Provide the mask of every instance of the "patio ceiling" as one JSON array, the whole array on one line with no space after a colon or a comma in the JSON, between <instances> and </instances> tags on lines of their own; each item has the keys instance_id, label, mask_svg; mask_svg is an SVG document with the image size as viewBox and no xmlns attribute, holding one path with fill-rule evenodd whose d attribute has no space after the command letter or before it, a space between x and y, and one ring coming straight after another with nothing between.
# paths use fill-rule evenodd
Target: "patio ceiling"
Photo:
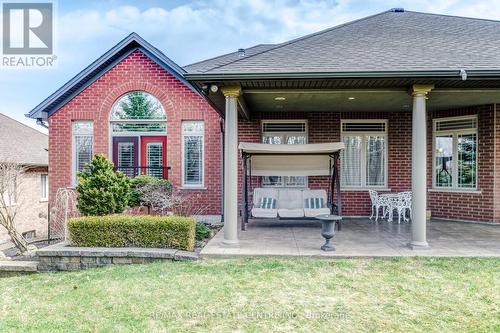
<instances>
[{"instance_id":1,"label":"patio ceiling","mask_svg":"<svg viewBox=\"0 0 500 333\"><path fill-rule=\"evenodd\" d=\"M250 117L257 112L326 112L381 111L400 112L412 110L412 99L408 91L411 85L407 86L402 82L373 82L358 88L354 81L341 86L339 82L330 82L327 88L304 88L311 85L295 80L292 85L285 82L267 82L263 86L259 82L241 81L239 82L197 82L198 87L207 93L209 99L222 115L224 114L224 97L219 90L214 93L210 88L213 84L218 87L229 85L240 85L243 93L240 99L240 113L246 117ZM427 110L440 110L477 105L500 103L500 89L498 80L479 81L450 81L446 85L440 81L428 96L427 105Z\"/></svg>"},{"instance_id":2,"label":"patio ceiling","mask_svg":"<svg viewBox=\"0 0 500 333\"><path fill-rule=\"evenodd\" d=\"M300 111L307 112L330 111L404 111L411 110L412 98L406 89L378 90L369 89L361 90L346 89L342 90L281 90L268 90L248 89L243 92L244 100L250 112L269 111ZM500 103L500 89L487 90L437 89L430 93L427 106L429 110L437 110L493 103Z\"/></svg>"}]
</instances>

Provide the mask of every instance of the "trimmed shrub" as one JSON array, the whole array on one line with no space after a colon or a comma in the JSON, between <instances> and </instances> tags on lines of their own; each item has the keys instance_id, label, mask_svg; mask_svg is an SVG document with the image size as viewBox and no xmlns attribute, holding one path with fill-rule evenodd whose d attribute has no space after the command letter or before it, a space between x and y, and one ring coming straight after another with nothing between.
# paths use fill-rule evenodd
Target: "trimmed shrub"
<instances>
[{"instance_id":1,"label":"trimmed shrub","mask_svg":"<svg viewBox=\"0 0 500 333\"><path fill-rule=\"evenodd\" d=\"M123 173L114 171L113 164L102 155L96 155L84 171L78 173L78 177L79 183L76 189L78 193L77 206L82 215L104 215L116 213L122 213L128 203L130 195L130 181Z\"/></svg>"},{"instance_id":2,"label":"trimmed shrub","mask_svg":"<svg viewBox=\"0 0 500 333\"><path fill-rule=\"evenodd\" d=\"M170 193L172 192L172 185L169 180L161 179L145 175L138 175L130 180L131 184L131 193L129 203L130 206L138 206L144 203L143 193L146 191L151 191L160 188L164 191Z\"/></svg>"},{"instance_id":3,"label":"trimmed shrub","mask_svg":"<svg viewBox=\"0 0 500 333\"><path fill-rule=\"evenodd\" d=\"M173 248L192 251L194 247L195 239L195 227L196 223L194 219L190 217L170 216L139 216L117 215L109 215L107 216L89 216L71 219L68 222L68 229L70 242L72 246L88 247L136 247L159 248Z\"/></svg>"},{"instance_id":4,"label":"trimmed shrub","mask_svg":"<svg viewBox=\"0 0 500 333\"><path fill-rule=\"evenodd\" d=\"M205 239L209 237L211 233L211 229L207 226L205 224L197 223L196 226L196 240L198 240L200 241Z\"/></svg>"}]
</instances>

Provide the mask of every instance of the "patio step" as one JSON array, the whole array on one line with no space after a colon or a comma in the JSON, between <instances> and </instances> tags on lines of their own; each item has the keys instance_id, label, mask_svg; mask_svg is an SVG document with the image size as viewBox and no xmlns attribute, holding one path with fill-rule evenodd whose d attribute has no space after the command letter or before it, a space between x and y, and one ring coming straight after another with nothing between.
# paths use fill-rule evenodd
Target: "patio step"
<instances>
[{"instance_id":1,"label":"patio step","mask_svg":"<svg viewBox=\"0 0 500 333\"><path fill-rule=\"evenodd\" d=\"M3 260L1 261L0 262L0 272L36 272L37 270L38 262L36 261L29 261L7 260Z\"/></svg>"}]
</instances>

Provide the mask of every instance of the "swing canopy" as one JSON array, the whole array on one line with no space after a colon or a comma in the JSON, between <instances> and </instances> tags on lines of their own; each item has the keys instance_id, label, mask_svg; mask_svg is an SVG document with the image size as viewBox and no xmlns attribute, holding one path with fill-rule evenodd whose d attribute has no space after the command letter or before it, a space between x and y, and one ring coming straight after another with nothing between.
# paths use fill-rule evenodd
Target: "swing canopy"
<instances>
[{"instance_id":1,"label":"swing canopy","mask_svg":"<svg viewBox=\"0 0 500 333\"><path fill-rule=\"evenodd\" d=\"M249 143L244 142L239 144L239 148L244 156L251 157L251 162L247 169L249 173L255 176L327 176L331 175L331 158L345 148L344 143L340 142L309 144L285 145L271 144Z\"/></svg>"},{"instance_id":2,"label":"swing canopy","mask_svg":"<svg viewBox=\"0 0 500 333\"><path fill-rule=\"evenodd\" d=\"M243 175L242 180L242 229L246 230L250 209L252 217L265 218L285 217L290 218L309 218L314 217L318 214L334 213L340 216L341 212L340 184L338 168L340 151L345 148L344 143L340 142L313 144L287 145L248 143L239 143L242 156ZM329 176L328 194L323 190L279 189L277 207L263 207L263 201L260 207L250 207L249 203L248 188L252 188L252 176ZM303 207L303 200L304 193L319 200L326 199L329 207ZM336 203L332 202L336 191ZM273 199L271 195L265 200ZM256 199L255 192L252 199Z\"/></svg>"}]
</instances>

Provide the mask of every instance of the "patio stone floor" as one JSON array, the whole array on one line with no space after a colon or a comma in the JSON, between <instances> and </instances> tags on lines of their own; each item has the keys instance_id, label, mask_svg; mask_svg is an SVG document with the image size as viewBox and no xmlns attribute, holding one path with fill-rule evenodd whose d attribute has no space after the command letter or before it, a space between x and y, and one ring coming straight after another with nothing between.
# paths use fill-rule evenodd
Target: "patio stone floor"
<instances>
[{"instance_id":1,"label":"patio stone floor","mask_svg":"<svg viewBox=\"0 0 500 333\"><path fill-rule=\"evenodd\" d=\"M411 223L390 223L386 221L373 222L366 218L361 219L347 218L342 221L342 230L336 233L332 241L337 251L325 252L319 248L325 242L320 233L320 223L315 221L278 221L250 220L247 231L239 231L239 244L235 246L226 246L221 244L223 237L223 229L201 250L201 258L243 256L304 256L327 257L383 257L406 256L463 256L500 257L500 225L495 225L432 220L427 225L427 238L431 248L424 250L411 250L407 245L410 239Z\"/></svg>"}]
</instances>

